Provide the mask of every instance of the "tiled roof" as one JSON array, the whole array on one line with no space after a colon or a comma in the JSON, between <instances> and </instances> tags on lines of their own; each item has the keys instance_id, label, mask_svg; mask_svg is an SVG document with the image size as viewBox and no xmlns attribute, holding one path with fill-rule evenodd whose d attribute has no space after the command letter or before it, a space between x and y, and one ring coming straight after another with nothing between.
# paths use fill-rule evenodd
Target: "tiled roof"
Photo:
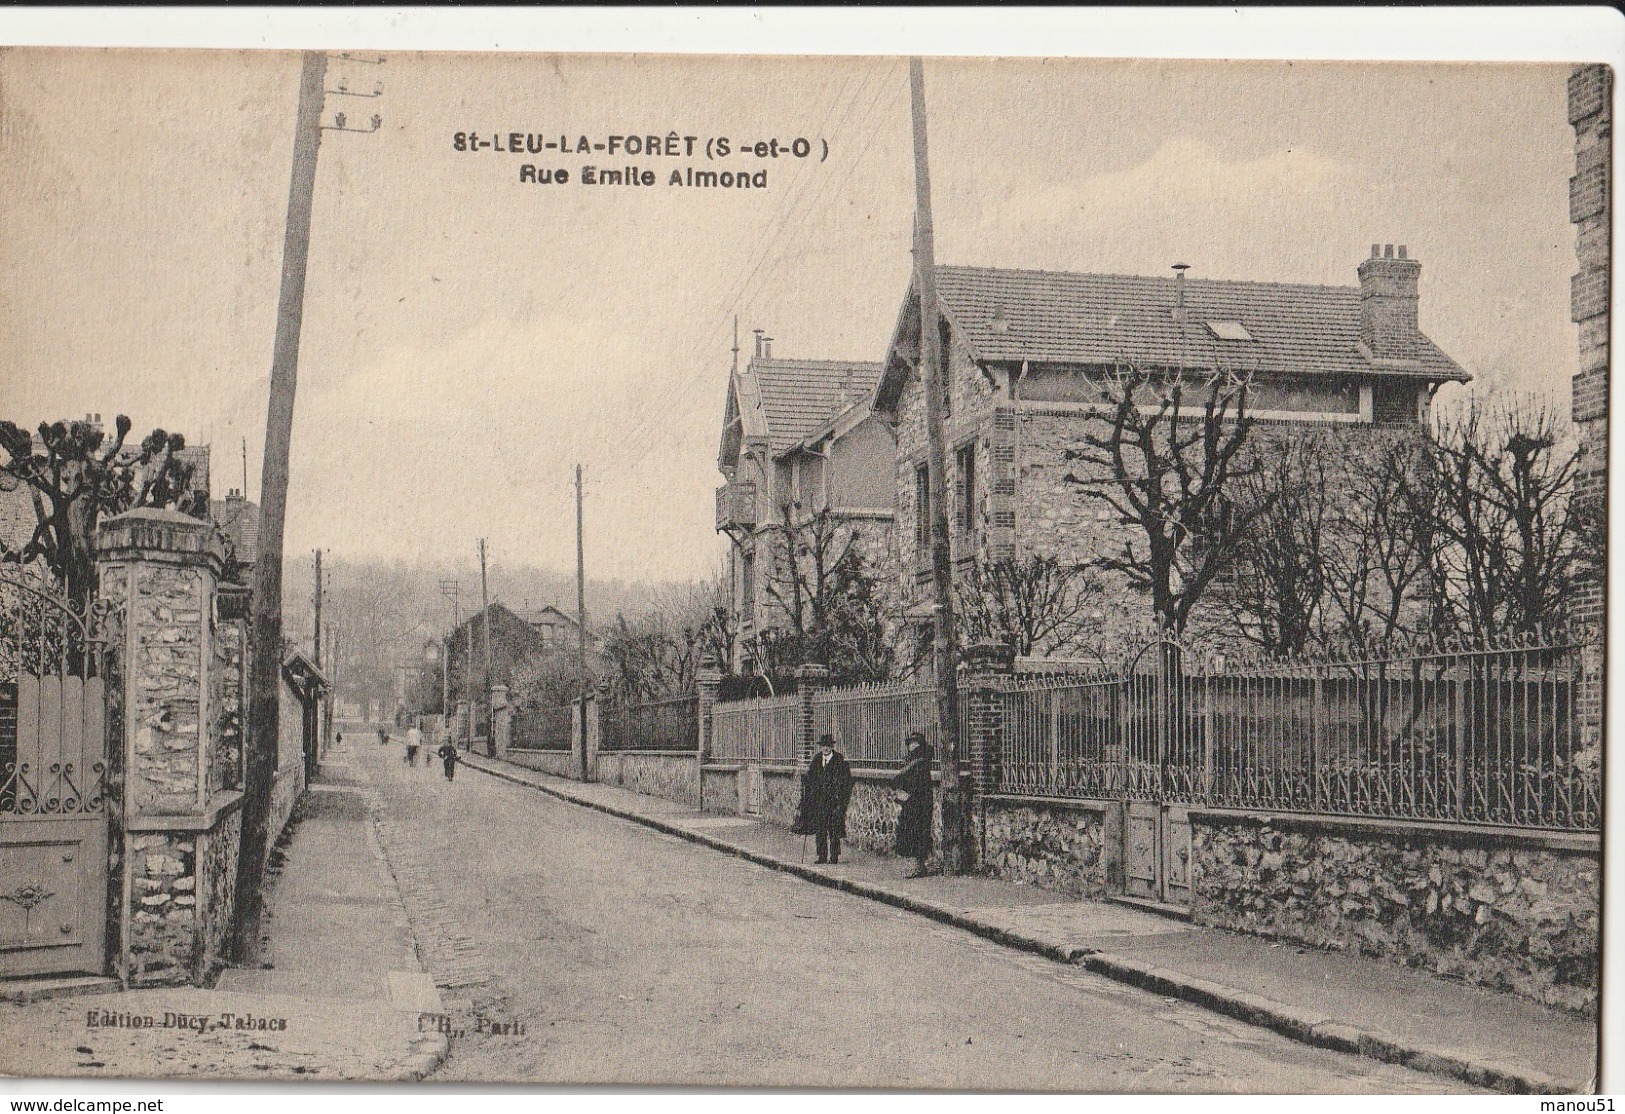
<instances>
[{"instance_id":1,"label":"tiled roof","mask_svg":"<svg viewBox=\"0 0 1625 1114\"><path fill-rule=\"evenodd\" d=\"M232 498L224 500L211 500L210 513L215 523L231 542L238 562L251 565L256 559L260 528L260 509L257 504L240 498Z\"/></svg>"},{"instance_id":2,"label":"tiled roof","mask_svg":"<svg viewBox=\"0 0 1625 1114\"><path fill-rule=\"evenodd\" d=\"M1242 370L1318 375L1367 374L1409 375L1434 380L1469 378L1464 370L1425 336L1420 337L1415 365L1371 364L1359 348L1360 288L1188 278L1185 283L1186 322L1182 327L1173 321L1177 285L1173 278L938 266L938 292L944 312L983 360L997 361L1037 360L1064 363L1127 362L1155 366L1227 366ZM1208 328L1208 321L1239 321L1254 340L1221 340ZM995 312L1001 308L1010 326L1002 333L992 329Z\"/></svg>"},{"instance_id":3,"label":"tiled roof","mask_svg":"<svg viewBox=\"0 0 1625 1114\"><path fill-rule=\"evenodd\" d=\"M871 392L879 381L881 370L880 363L862 362L755 358L744 373L755 377L757 392L765 419L771 453L776 456L797 446L835 415Z\"/></svg>"}]
</instances>

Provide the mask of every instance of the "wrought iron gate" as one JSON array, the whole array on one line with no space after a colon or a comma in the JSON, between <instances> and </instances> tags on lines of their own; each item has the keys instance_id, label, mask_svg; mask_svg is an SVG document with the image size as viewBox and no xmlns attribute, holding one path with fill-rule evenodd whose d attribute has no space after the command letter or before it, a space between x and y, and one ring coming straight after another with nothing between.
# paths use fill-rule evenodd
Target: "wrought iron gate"
<instances>
[{"instance_id":1,"label":"wrought iron gate","mask_svg":"<svg viewBox=\"0 0 1625 1114\"><path fill-rule=\"evenodd\" d=\"M1203 704L1190 698L1206 678L1187 671L1187 648L1170 638L1160 638L1147 644L1131 659L1123 677L1119 720L1122 730L1124 818L1124 888L1127 895L1184 906L1191 901L1191 833L1187 805L1198 797L1194 779L1202 776L1204 725L1193 721L1192 712Z\"/></svg>"},{"instance_id":2,"label":"wrought iron gate","mask_svg":"<svg viewBox=\"0 0 1625 1114\"><path fill-rule=\"evenodd\" d=\"M108 835L104 681L106 660L94 610L81 610L60 594L52 578L30 567L0 569L0 978L63 972L102 972L106 962Z\"/></svg>"}]
</instances>

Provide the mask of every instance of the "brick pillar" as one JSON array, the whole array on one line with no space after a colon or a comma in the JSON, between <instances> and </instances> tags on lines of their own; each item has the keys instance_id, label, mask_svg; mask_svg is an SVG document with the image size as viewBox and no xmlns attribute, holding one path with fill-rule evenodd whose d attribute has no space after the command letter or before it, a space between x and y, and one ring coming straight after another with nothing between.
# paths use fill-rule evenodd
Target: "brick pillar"
<instances>
[{"instance_id":1,"label":"brick pillar","mask_svg":"<svg viewBox=\"0 0 1625 1114\"><path fill-rule=\"evenodd\" d=\"M815 740L814 697L829 687L829 670L824 665L808 664L796 668L796 677L800 702L801 744L798 762L802 768L809 766Z\"/></svg>"},{"instance_id":2,"label":"brick pillar","mask_svg":"<svg viewBox=\"0 0 1625 1114\"><path fill-rule=\"evenodd\" d=\"M1014 669L1014 648L1002 643L980 642L965 648L961 655L960 699L964 710L966 746L970 767L968 806L974 808L978 818L977 867L985 860L986 796L998 787L998 766L1003 752L1004 724L1002 694Z\"/></svg>"},{"instance_id":3,"label":"brick pillar","mask_svg":"<svg viewBox=\"0 0 1625 1114\"><path fill-rule=\"evenodd\" d=\"M1018 417L1014 404L995 408L989 439L987 468L988 484L988 502L987 557L994 561L1014 559L1018 552L1018 507L1021 463L1018 459Z\"/></svg>"},{"instance_id":4,"label":"brick pillar","mask_svg":"<svg viewBox=\"0 0 1625 1114\"><path fill-rule=\"evenodd\" d=\"M122 726L111 743L121 749L114 761L122 772L120 894L113 907L120 976L128 985L145 986L206 982L220 962L229 929L240 827L239 756L221 751L225 725L219 712L229 663L217 654L217 587L224 560L220 544L211 525L171 510L140 509L102 521L96 536L101 597L123 616L116 652L122 664Z\"/></svg>"},{"instance_id":5,"label":"brick pillar","mask_svg":"<svg viewBox=\"0 0 1625 1114\"><path fill-rule=\"evenodd\" d=\"M1578 327L1579 370L1572 380L1572 414L1581 442L1575 501L1585 526L1581 543L1593 552L1594 562L1576 594L1574 612L1589 636L1582 660L1583 678L1579 709L1587 754L1600 758L1605 731L1602 641L1606 618L1605 582L1607 563L1607 455L1610 345L1611 157L1612 77L1608 66L1595 64L1576 67L1568 81L1568 119L1575 132L1575 173L1569 182L1570 222L1575 225L1578 269L1571 281L1571 317Z\"/></svg>"},{"instance_id":6,"label":"brick pillar","mask_svg":"<svg viewBox=\"0 0 1625 1114\"><path fill-rule=\"evenodd\" d=\"M713 713L720 690L722 673L715 659L707 654L701 661L696 678L698 727L696 765L698 807L703 811L705 807L703 769L711 756L713 737Z\"/></svg>"},{"instance_id":7,"label":"brick pillar","mask_svg":"<svg viewBox=\"0 0 1625 1114\"><path fill-rule=\"evenodd\" d=\"M1578 327L1579 371L1572 380L1572 417L1581 436L1581 455L1575 490L1587 516L1595 518L1596 545L1606 547L1606 492L1610 303L1611 70L1603 64L1576 67L1568 81L1568 119L1575 132L1575 173L1569 182L1570 222L1575 225L1578 269L1571 280L1571 317ZM1581 587L1576 608L1580 621L1601 630L1605 615L1603 572L1605 560L1597 561L1597 574Z\"/></svg>"},{"instance_id":8,"label":"brick pillar","mask_svg":"<svg viewBox=\"0 0 1625 1114\"><path fill-rule=\"evenodd\" d=\"M491 687L490 697L493 713L491 748L493 756L506 760L511 743L514 710L509 700L507 685L496 684Z\"/></svg>"}]
</instances>

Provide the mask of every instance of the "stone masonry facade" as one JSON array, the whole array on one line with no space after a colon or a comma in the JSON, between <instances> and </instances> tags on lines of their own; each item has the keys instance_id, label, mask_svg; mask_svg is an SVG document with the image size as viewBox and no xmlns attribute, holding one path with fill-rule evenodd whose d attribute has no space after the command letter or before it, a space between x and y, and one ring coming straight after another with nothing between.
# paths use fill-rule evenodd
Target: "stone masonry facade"
<instances>
[{"instance_id":1,"label":"stone masonry facade","mask_svg":"<svg viewBox=\"0 0 1625 1114\"><path fill-rule=\"evenodd\" d=\"M110 718L112 767L120 772L122 855L109 886L112 918L121 947L116 967L129 986L207 984L224 959L234 903L240 842L246 639L246 615L239 599L223 608L217 591L223 556L208 524L171 511L139 510L103 521L98 538L100 592L121 619L113 648L119 690L109 703L118 713ZM288 799L273 809L273 838L305 778L297 747L291 769L279 769L275 796Z\"/></svg>"},{"instance_id":2,"label":"stone masonry facade","mask_svg":"<svg viewBox=\"0 0 1625 1114\"><path fill-rule=\"evenodd\" d=\"M1011 401L1008 388L978 367L957 344L948 359L953 390L948 420L950 517L954 561L961 570L970 560L989 561L1043 554L1070 564L1087 564L1105 553L1119 553L1130 536L1117 513L1080 484L1100 477L1076 456L1086 424L1100 422L1082 407ZM930 598L929 553L920 547L916 471L927 459L926 405L922 386L917 376L903 387L898 405L895 533L900 593L919 612ZM1307 415L1304 421L1265 419L1255 422L1246 453L1279 452L1289 441L1315 442L1332 448L1335 458L1371 460L1394 444L1423 437L1423 426L1323 421ZM1104 577L1100 604L1088 615L1090 631L1078 645L1045 648L1063 656L1116 658L1153 624L1150 599ZM964 509L956 504L962 487L953 474L960 449L973 445L973 500L967 532ZM1226 648L1228 624L1220 618L1216 592L1214 602L1193 615L1192 625L1219 648Z\"/></svg>"}]
</instances>

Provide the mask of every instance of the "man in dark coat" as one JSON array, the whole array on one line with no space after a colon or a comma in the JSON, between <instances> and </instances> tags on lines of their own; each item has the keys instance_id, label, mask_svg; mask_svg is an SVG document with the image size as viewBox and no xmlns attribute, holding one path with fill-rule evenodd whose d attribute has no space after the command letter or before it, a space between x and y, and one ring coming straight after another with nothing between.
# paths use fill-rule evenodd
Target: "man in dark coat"
<instances>
[{"instance_id":1,"label":"man in dark coat","mask_svg":"<svg viewBox=\"0 0 1625 1114\"><path fill-rule=\"evenodd\" d=\"M815 834L818 863L839 864L841 843L845 835L845 820L852 789L852 775L844 756L835 748L833 736L826 734L819 738L818 747L803 778L799 830Z\"/></svg>"},{"instance_id":2,"label":"man in dark coat","mask_svg":"<svg viewBox=\"0 0 1625 1114\"><path fill-rule=\"evenodd\" d=\"M436 753L442 760L444 768L444 773L446 780L451 781L454 777L454 773L458 760L458 753L456 747L448 740L439 747Z\"/></svg>"},{"instance_id":3,"label":"man in dark coat","mask_svg":"<svg viewBox=\"0 0 1625 1114\"><path fill-rule=\"evenodd\" d=\"M914 732L907 737L908 748L904 766L892 780L891 785L897 792L901 807L895 838L895 851L900 856L917 859L916 869L908 877L921 877L928 873L926 864L933 848L932 824L934 784L932 774L933 754L922 733Z\"/></svg>"}]
</instances>

